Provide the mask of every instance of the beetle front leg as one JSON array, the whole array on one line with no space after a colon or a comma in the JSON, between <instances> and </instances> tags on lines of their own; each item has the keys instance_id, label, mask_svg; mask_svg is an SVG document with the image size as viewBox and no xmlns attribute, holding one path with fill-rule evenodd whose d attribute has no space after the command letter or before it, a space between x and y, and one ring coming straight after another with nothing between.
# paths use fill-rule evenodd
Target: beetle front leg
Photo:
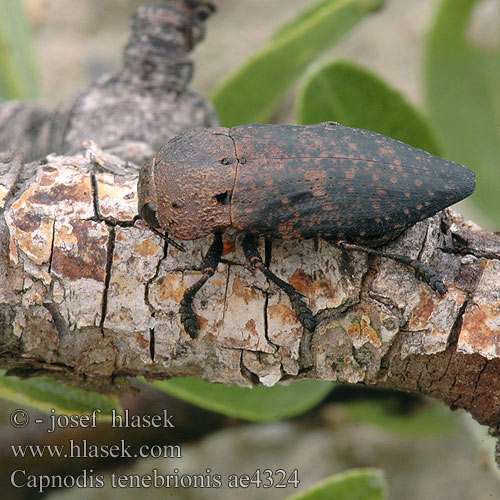
<instances>
[{"instance_id":1,"label":"beetle front leg","mask_svg":"<svg viewBox=\"0 0 500 500\"><path fill-rule=\"evenodd\" d=\"M180 312L183 325L185 330L193 340L197 337L199 332L200 326L192 307L193 298L206 282L215 272L221 258L223 250L222 233L219 231L214 234L214 239L204 258L201 266L203 275L199 280L185 291L181 303Z\"/></svg>"},{"instance_id":2,"label":"beetle front leg","mask_svg":"<svg viewBox=\"0 0 500 500\"><path fill-rule=\"evenodd\" d=\"M242 246L246 257L252 267L259 269L265 276L287 294L291 302L294 311L303 327L310 331L314 331L316 325L316 321L311 310L310 310L302 299L300 294L293 286L279 278L266 267L257 249L257 240L253 234L246 234L242 242Z\"/></svg>"}]
</instances>

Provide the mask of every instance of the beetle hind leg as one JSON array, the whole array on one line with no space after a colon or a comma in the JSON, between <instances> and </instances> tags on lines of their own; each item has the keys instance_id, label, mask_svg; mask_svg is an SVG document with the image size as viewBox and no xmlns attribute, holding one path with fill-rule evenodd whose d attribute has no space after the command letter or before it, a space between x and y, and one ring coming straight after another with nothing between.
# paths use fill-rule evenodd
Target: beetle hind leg
<instances>
[{"instance_id":1,"label":"beetle hind leg","mask_svg":"<svg viewBox=\"0 0 500 500\"><path fill-rule=\"evenodd\" d=\"M250 234L246 234L242 242L242 246L246 257L252 267L259 269L266 277L287 294L290 300L295 313L303 327L310 331L314 331L316 324L316 320L312 312L302 299L302 295L290 284L282 280L269 270L265 265L257 248L257 241L254 235Z\"/></svg>"},{"instance_id":2,"label":"beetle hind leg","mask_svg":"<svg viewBox=\"0 0 500 500\"><path fill-rule=\"evenodd\" d=\"M213 241L204 258L201 266L203 275L200 279L185 291L180 304L180 310L181 320L185 330L189 335L193 339L197 337L199 333L200 326L192 307L192 302L196 294L214 273L221 258L223 249L222 232L216 232Z\"/></svg>"},{"instance_id":3,"label":"beetle hind leg","mask_svg":"<svg viewBox=\"0 0 500 500\"><path fill-rule=\"evenodd\" d=\"M392 254L355 244L350 243L344 240L339 240L327 239L341 249L358 251L387 258L404 264L414 269L417 276L418 277L425 282L435 291L442 295L444 295L448 290L434 269L420 261L406 256Z\"/></svg>"}]
</instances>

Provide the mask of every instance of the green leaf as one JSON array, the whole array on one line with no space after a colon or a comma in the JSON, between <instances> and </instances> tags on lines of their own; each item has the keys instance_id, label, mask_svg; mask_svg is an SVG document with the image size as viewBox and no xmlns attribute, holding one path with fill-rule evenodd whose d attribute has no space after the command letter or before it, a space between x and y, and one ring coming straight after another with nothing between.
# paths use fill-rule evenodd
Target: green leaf
<instances>
[{"instance_id":1,"label":"green leaf","mask_svg":"<svg viewBox=\"0 0 500 500\"><path fill-rule=\"evenodd\" d=\"M338 474L334 475L315 485L303 493L295 494L286 500L383 500L387 498L387 491L386 482L382 471L376 469L366 468L364 469L354 469Z\"/></svg>"},{"instance_id":2,"label":"green leaf","mask_svg":"<svg viewBox=\"0 0 500 500\"><path fill-rule=\"evenodd\" d=\"M476 193L470 198L494 220L496 224L500 224L500 213L497 209L500 182L500 48L482 48L469 39L468 26L474 6L478 3L473 0L446 0L442 2L434 25L429 34L426 50L425 67L426 90L431 123L447 157L474 170L479 180Z\"/></svg>"},{"instance_id":3,"label":"green leaf","mask_svg":"<svg viewBox=\"0 0 500 500\"><path fill-rule=\"evenodd\" d=\"M258 52L226 80L214 91L212 98L218 112L221 123L225 126L232 126L246 123L267 121L288 88L302 73L312 60L329 47L372 11L381 7L385 0L329 0L320 2L283 28L266 47Z\"/></svg>"},{"instance_id":4,"label":"green leaf","mask_svg":"<svg viewBox=\"0 0 500 500\"><path fill-rule=\"evenodd\" d=\"M328 393L332 387L331 383L306 380L298 381L286 386L245 388L236 386L227 387L222 385L205 382L193 377L188 377L170 380L149 382L152 386L174 396L206 409L236 418L258 422L287 418L301 414L318 404Z\"/></svg>"},{"instance_id":5,"label":"green leaf","mask_svg":"<svg viewBox=\"0 0 500 500\"><path fill-rule=\"evenodd\" d=\"M440 404L427 404L408 415L395 414L390 407L390 402L386 401L356 401L345 404L354 420L366 422L388 430L392 433L404 436L450 435L458 430L458 425L447 410L446 412Z\"/></svg>"},{"instance_id":6,"label":"green leaf","mask_svg":"<svg viewBox=\"0 0 500 500\"><path fill-rule=\"evenodd\" d=\"M301 89L298 100L297 118L300 123L315 123L327 121L337 121L343 125L371 130L397 139L435 154L438 154L438 147L424 117L399 93L369 71L352 63L340 61L326 64L308 78Z\"/></svg>"},{"instance_id":7,"label":"green leaf","mask_svg":"<svg viewBox=\"0 0 500 500\"><path fill-rule=\"evenodd\" d=\"M37 75L32 49L29 29L24 14L21 0L0 0L0 98L9 99L22 99L35 98L39 95Z\"/></svg>"},{"instance_id":8,"label":"green leaf","mask_svg":"<svg viewBox=\"0 0 500 500\"><path fill-rule=\"evenodd\" d=\"M110 415L112 409L121 411L120 407L116 398L65 385L50 377L36 377L28 379L21 379L15 376L0 375L0 397L22 405L27 405L48 413L53 408L57 413L72 414L88 414L97 408L102 410L101 416Z\"/></svg>"}]
</instances>

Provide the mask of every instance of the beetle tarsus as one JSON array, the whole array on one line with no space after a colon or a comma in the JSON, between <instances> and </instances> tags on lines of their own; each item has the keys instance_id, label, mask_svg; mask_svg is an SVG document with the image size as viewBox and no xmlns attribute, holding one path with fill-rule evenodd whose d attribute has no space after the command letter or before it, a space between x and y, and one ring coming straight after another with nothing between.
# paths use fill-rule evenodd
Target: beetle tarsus
<instances>
[{"instance_id":1,"label":"beetle tarsus","mask_svg":"<svg viewBox=\"0 0 500 500\"><path fill-rule=\"evenodd\" d=\"M414 268L418 277L428 283L430 287L441 295L443 295L447 292L447 288L434 270L429 266L417 260L413 260L413 262L409 265Z\"/></svg>"},{"instance_id":2,"label":"beetle tarsus","mask_svg":"<svg viewBox=\"0 0 500 500\"><path fill-rule=\"evenodd\" d=\"M182 322L185 330L193 340L197 337L200 329L200 326L192 307L192 301L196 293L210 277L208 274L203 274L205 275L191 287L186 290L182 299L179 310Z\"/></svg>"},{"instance_id":3,"label":"beetle tarsus","mask_svg":"<svg viewBox=\"0 0 500 500\"><path fill-rule=\"evenodd\" d=\"M213 241L204 258L201 266L203 275L200 279L185 291L180 304L180 310L181 320L185 330L193 340L199 335L200 325L193 310L192 303L195 295L215 272L220 261L223 249L222 232L216 232Z\"/></svg>"},{"instance_id":4,"label":"beetle tarsus","mask_svg":"<svg viewBox=\"0 0 500 500\"><path fill-rule=\"evenodd\" d=\"M355 244L350 243L344 240L336 240L328 239L328 241L333 242L338 247L344 250L351 250L358 251L387 258L404 264L414 269L417 277L428 284L432 289L442 295L446 293L447 289L443 282L433 268L416 259L411 258L407 256L397 255L383 252L370 248Z\"/></svg>"},{"instance_id":5,"label":"beetle tarsus","mask_svg":"<svg viewBox=\"0 0 500 500\"><path fill-rule=\"evenodd\" d=\"M294 311L303 327L312 332L316 329L316 320L313 315L312 311L308 308L302 299L297 295L293 296L289 295Z\"/></svg>"},{"instance_id":6,"label":"beetle tarsus","mask_svg":"<svg viewBox=\"0 0 500 500\"><path fill-rule=\"evenodd\" d=\"M253 234L246 234L242 242L242 246L246 257L251 266L258 269L271 281L287 294L291 302L294 311L302 326L310 331L314 331L316 324L316 320L312 312L302 299L303 295L298 292L293 286L279 278L266 267L257 249L257 240Z\"/></svg>"}]
</instances>

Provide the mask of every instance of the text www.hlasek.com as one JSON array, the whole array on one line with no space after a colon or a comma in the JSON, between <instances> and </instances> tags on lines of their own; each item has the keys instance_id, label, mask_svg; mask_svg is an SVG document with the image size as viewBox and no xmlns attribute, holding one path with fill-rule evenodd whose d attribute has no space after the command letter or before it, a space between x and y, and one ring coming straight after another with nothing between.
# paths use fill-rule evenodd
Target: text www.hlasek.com
<instances>
[{"instance_id":1,"label":"text www.hlasek.com","mask_svg":"<svg viewBox=\"0 0 500 500\"><path fill-rule=\"evenodd\" d=\"M10 445L12 453L15 458L33 457L72 458L136 458L182 458L181 446L177 445L143 445L138 448L136 452L131 451L131 445L127 445L123 439L118 444L108 445L102 445L88 444L85 439L77 443L71 439L68 445Z\"/></svg>"}]
</instances>

